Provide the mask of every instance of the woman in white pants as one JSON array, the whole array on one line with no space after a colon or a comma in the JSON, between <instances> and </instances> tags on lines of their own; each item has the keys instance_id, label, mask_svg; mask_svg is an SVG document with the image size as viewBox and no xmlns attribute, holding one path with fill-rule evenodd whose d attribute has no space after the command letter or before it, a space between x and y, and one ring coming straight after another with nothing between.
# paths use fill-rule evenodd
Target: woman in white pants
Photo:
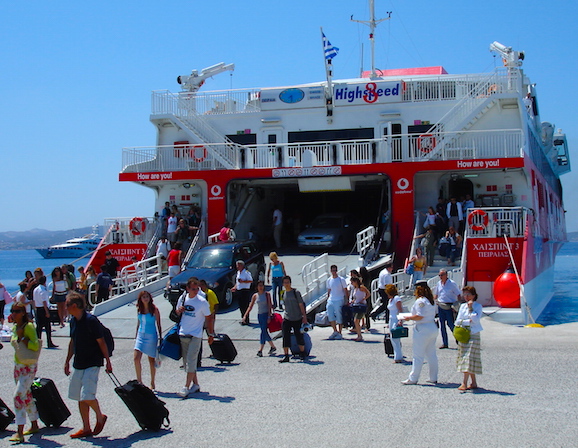
<instances>
[{"instance_id":1,"label":"woman in white pants","mask_svg":"<svg viewBox=\"0 0 578 448\"><path fill-rule=\"evenodd\" d=\"M416 321L413 332L413 361L412 370L408 379L401 383L405 385L416 385L419 379L424 360L427 360L429 368L429 378L428 383L436 384L438 377L438 361L436 351L436 342L438 330L434 320L437 310L430 288L426 285L416 285L415 295L417 299L411 310L411 315L403 319Z\"/></svg>"},{"instance_id":2,"label":"woman in white pants","mask_svg":"<svg viewBox=\"0 0 578 448\"><path fill-rule=\"evenodd\" d=\"M387 284L385 287L385 291L389 299L387 306L390 313L389 326L390 331L399 326L398 313L402 313L402 301L398 294L398 291L395 285L391 284ZM394 351L394 363L402 363L403 359L401 343L401 338L391 338Z\"/></svg>"}]
</instances>

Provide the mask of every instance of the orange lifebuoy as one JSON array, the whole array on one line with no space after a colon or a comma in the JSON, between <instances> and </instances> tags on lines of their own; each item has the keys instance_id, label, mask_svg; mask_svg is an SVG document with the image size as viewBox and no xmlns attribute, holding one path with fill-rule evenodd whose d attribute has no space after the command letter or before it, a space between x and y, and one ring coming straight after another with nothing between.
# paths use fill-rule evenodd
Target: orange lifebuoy
<instances>
[{"instance_id":1,"label":"orange lifebuoy","mask_svg":"<svg viewBox=\"0 0 578 448\"><path fill-rule=\"evenodd\" d=\"M207 150L205 146L201 145L194 145L192 148L193 160L198 163L202 162L206 159L207 155ZM197 155L197 150L202 150L202 154L199 158Z\"/></svg>"},{"instance_id":2,"label":"orange lifebuoy","mask_svg":"<svg viewBox=\"0 0 578 448\"><path fill-rule=\"evenodd\" d=\"M131 220L129 224L129 228L132 234L136 236L138 236L145 233L146 227L146 222L143 218L139 217L136 217Z\"/></svg>"},{"instance_id":3,"label":"orange lifebuoy","mask_svg":"<svg viewBox=\"0 0 578 448\"><path fill-rule=\"evenodd\" d=\"M484 210L476 209L471 212L468 217L468 223L470 227L473 231L480 231L485 230L488 225L489 221L488 215Z\"/></svg>"},{"instance_id":4,"label":"orange lifebuoy","mask_svg":"<svg viewBox=\"0 0 578 448\"><path fill-rule=\"evenodd\" d=\"M431 134L423 134L418 137L417 144L418 148L423 154L427 154L433 150L436 144L436 142L435 137Z\"/></svg>"}]
</instances>

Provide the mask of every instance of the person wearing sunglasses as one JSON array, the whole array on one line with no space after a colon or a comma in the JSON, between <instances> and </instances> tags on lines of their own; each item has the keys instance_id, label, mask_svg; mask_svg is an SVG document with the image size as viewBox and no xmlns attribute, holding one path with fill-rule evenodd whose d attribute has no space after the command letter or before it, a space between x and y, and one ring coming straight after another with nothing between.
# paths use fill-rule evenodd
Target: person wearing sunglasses
<instances>
[{"instance_id":1,"label":"person wearing sunglasses","mask_svg":"<svg viewBox=\"0 0 578 448\"><path fill-rule=\"evenodd\" d=\"M25 305L20 302L13 302L11 309L11 318L14 323L11 339L11 344L15 349L14 377L16 384L16 389L14 397L15 419L18 430L9 440L18 444L24 442L24 436L34 434L39 431L37 409L32 396L31 387L36 375L38 358L40 353L40 345L34 325L29 320ZM31 426L28 430L24 431L27 416L31 422Z\"/></svg>"},{"instance_id":2,"label":"person wearing sunglasses","mask_svg":"<svg viewBox=\"0 0 578 448\"><path fill-rule=\"evenodd\" d=\"M181 316L179 335L181 343L181 350L184 363L184 368L187 373L185 385L178 394L184 399L191 393L199 392L200 388L197 376L197 365L199 352L201 348L204 327L206 326L209 336L208 340L209 344L213 344L213 337L214 329L209 304L206 299L199 294L199 280L193 277L187 281L186 292L178 300L175 311Z\"/></svg>"}]
</instances>

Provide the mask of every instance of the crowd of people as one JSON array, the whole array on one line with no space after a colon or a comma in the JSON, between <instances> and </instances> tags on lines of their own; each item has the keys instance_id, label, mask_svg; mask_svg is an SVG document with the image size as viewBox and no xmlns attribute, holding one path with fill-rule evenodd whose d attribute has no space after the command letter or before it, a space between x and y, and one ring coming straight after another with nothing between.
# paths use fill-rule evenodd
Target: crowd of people
<instances>
[{"instance_id":1,"label":"crowd of people","mask_svg":"<svg viewBox=\"0 0 578 448\"><path fill-rule=\"evenodd\" d=\"M408 260L407 272L411 273L413 285L419 282L426 274L428 268L434 265L436 250L441 257L445 258L450 266L455 265L456 259L460 257L463 249L463 236L465 229L465 222L468 210L473 209L475 205L469 194L459 200L453 196L447 203L443 198L439 198L436 208L429 206L422 225L423 232L415 237L418 243L415 253Z\"/></svg>"},{"instance_id":2,"label":"crowd of people","mask_svg":"<svg viewBox=\"0 0 578 448\"><path fill-rule=\"evenodd\" d=\"M88 288L88 277L95 274L88 269L75 279L72 268L60 266L52 271L52 292L46 289L46 278L40 268L26 274L17 297L10 298L10 320L13 325L11 343L15 348L14 375L16 386L14 401L17 429L10 441L21 444L25 436L39 432L38 415L30 389L37 372L42 332L46 332L47 348L58 348L51 340L50 315L50 302L62 303L65 312L58 311L62 324L70 322L70 339L64 364L64 373L71 376L68 393L70 399L77 401L83 427L71 434L71 438L82 438L100 434L107 420L96 397L98 377L103 366L109 374L112 369L104 328L97 318L88 312L84 293ZM424 280L415 286L415 300L410 313L402 314L402 300L392 278L393 264L388 262L378 276L378 291L381 303L372 304L369 284L371 280L367 269L351 270L347 279L340 276L338 266L332 264L327 282L327 314L332 331L327 340L343 340L343 330L349 326L356 342L363 341L363 332L379 314L384 313L391 332L410 321L414 322L412 369L404 385L417 384L425 360L429 369L428 383L438 382L438 364L436 350L438 327L442 337L440 349L449 348L448 327L452 332L456 325L468 327L471 335L467 342L458 342L457 370L464 376L458 389L462 391L479 387L475 376L481 373L480 338L482 309L478 302L475 288L466 285L461 291L442 268L439 273L440 280L432 292ZM252 276L241 261L237 263L236 285L233 289L241 311L241 324L248 325L251 312L256 306L260 335L257 357L263 357L264 345L269 344L268 356L276 356L277 349L267 327L277 310L283 311L281 363L289 363L293 337L297 345L296 356L304 361L308 356L303 328L309 323L302 294L292 286L292 281L277 253L271 252L266 281L272 285L269 292L264 281L258 281L255 294L251 294ZM200 390L197 373L204 334L208 336L209 345L213 343L218 299L206 282L193 277L187 281L185 290L173 308L180 321L178 333L181 345L185 382L178 395L185 397ZM149 291L144 290L139 293L136 306L136 326L133 362L137 381L143 383L142 355L148 359L151 389L156 392L156 372L159 362L158 348L162 341L161 315ZM401 339L393 337L394 363L404 363ZM6 303L7 293L0 283L0 295ZM91 409L94 414L94 426L90 423ZM28 418L31 427L24 430ZM347 321L349 313L353 323Z\"/></svg>"}]
</instances>

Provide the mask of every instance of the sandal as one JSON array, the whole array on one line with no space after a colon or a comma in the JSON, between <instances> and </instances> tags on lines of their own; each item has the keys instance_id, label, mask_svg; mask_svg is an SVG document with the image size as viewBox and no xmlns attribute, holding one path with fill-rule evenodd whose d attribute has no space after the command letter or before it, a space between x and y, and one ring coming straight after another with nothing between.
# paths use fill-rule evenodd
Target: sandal
<instances>
[{"instance_id":1,"label":"sandal","mask_svg":"<svg viewBox=\"0 0 578 448\"><path fill-rule=\"evenodd\" d=\"M460 385L458 388L458 390L463 391L467 390L468 389L467 386L463 385Z\"/></svg>"},{"instance_id":2,"label":"sandal","mask_svg":"<svg viewBox=\"0 0 578 448\"><path fill-rule=\"evenodd\" d=\"M14 443L15 444L20 444L24 442L24 436L21 436L17 433L15 433L9 440L9 441Z\"/></svg>"},{"instance_id":3,"label":"sandal","mask_svg":"<svg viewBox=\"0 0 578 448\"><path fill-rule=\"evenodd\" d=\"M24 431L23 434L24 435L32 435L38 433L40 429L38 428L31 428L29 429Z\"/></svg>"}]
</instances>

